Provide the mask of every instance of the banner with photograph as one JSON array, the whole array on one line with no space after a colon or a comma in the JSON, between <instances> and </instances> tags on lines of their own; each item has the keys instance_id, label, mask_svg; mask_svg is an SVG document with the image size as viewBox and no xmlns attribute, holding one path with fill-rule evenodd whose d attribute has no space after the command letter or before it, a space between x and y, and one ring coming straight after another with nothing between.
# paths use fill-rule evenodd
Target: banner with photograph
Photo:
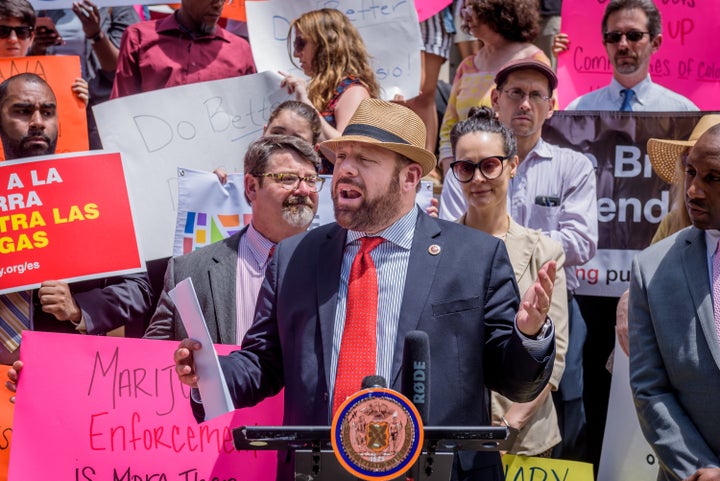
<instances>
[{"instance_id":1,"label":"banner with photograph","mask_svg":"<svg viewBox=\"0 0 720 481\"><path fill-rule=\"evenodd\" d=\"M0 294L33 288L50 279L61 279L67 282L138 272L145 269L134 226L120 155L116 153L88 153L49 157L42 160L29 160L0 162L0 184L6 191L0 197L0 251L2 258L0 265Z\"/></svg>"},{"instance_id":2,"label":"banner with photograph","mask_svg":"<svg viewBox=\"0 0 720 481\"><path fill-rule=\"evenodd\" d=\"M76 56L30 56L28 57L0 57L0 82L22 73L31 73L37 75L47 82L53 91L57 102L58 125L59 129L56 153L85 151L89 149L86 110L85 105L71 90L73 82L81 76L80 59ZM6 159L0 142L0 160Z\"/></svg>"},{"instance_id":3,"label":"banner with photograph","mask_svg":"<svg viewBox=\"0 0 720 481\"><path fill-rule=\"evenodd\" d=\"M631 260L636 253L649 245L659 223L671 207L670 186L653 172L647 152L647 141L651 138L687 140L699 118L706 113L633 113L607 112L590 115L577 112L555 112L552 118L544 123L543 138L550 143L573 149L588 156L596 168L598 208L599 238L597 255L589 262L575 269L581 286L575 293L585 295L619 297L629 284Z\"/></svg>"},{"instance_id":4,"label":"banner with photograph","mask_svg":"<svg viewBox=\"0 0 720 481\"><path fill-rule=\"evenodd\" d=\"M19 382L14 421L9 479L20 480L50 479L83 481L118 480L270 480L274 479L277 454L271 451L243 452L234 450L232 429L245 425L278 425L282 423L283 401L282 393L251 408L238 410L201 424L196 423L191 411L188 387L180 383L174 369L173 354L178 342L24 331L21 355L24 365ZM217 345L216 350L222 355L234 350L237 346Z\"/></svg>"},{"instance_id":5,"label":"banner with photograph","mask_svg":"<svg viewBox=\"0 0 720 481\"><path fill-rule=\"evenodd\" d=\"M655 0L662 17L662 42L660 48L650 59L649 70L653 81L689 98L702 110L720 110L720 62L713 40L717 27L717 20L720 16L720 1L681 0ZM612 67L602 40L601 22L608 0L565 0L562 5L562 19L583 19L575 22L563 22L561 31L568 35L570 41L569 50L558 56L559 106L563 109L578 96L608 85L612 78Z\"/></svg>"}]
</instances>

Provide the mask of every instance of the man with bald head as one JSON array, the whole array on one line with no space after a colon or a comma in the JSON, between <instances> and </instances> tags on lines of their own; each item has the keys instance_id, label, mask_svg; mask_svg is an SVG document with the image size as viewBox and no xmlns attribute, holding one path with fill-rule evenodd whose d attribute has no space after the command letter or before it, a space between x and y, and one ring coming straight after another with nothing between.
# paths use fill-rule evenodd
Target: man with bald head
<instances>
[{"instance_id":1,"label":"man with bald head","mask_svg":"<svg viewBox=\"0 0 720 481\"><path fill-rule=\"evenodd\" d=\"M716 399L720 388L720 255L718 242L720 238L720 124L706 131L684 157L684 171L685 203L692 225L642 251L633 261L629 301L629 348L630 382L642 431L657 455L660 467L658 480L720 481L720 405Z\"/></svg>"}]
</instances>

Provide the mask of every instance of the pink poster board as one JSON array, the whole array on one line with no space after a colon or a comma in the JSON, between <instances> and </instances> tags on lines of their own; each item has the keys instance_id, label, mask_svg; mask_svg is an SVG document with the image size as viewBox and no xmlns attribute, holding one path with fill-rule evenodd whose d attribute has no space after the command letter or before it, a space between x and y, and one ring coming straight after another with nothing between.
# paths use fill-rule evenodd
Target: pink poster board
<instances>
[{"instance_id":1,"label":"pink poster board","mask_svg":"<svg viewBox=\"0 0 720 481\"><path fill-rule=\"evenodd\" d=\"M235 411L200 425L193 418L189 402L189 390L179 382L174 370L173 355L177 342L24 331L21 355L24 364L16 400L9 477L13 481L52 479L82 481L124 479L131 480L140 479L193 481L203 479L270 481L275 479L276 452L236 452L233 447L231 429L243 425L280 425L283 411L282 393L252 408ZM218 352L230 352L235 346L216 346Z\"/></svg>"},{"instance_id":2,"label":"pink poster board","mask_svg":"<svg viewBox=\"0 0 720 481\"><path fill-rule=\"evenodd\" d=\"M663 41L657 53L651 58L650 73L653 81L689 98L702 110L720 110L720 58L717 53L715 37L720 16L720 2L704 0L654 0L662 15L662 29ZM601 38L601 20L608 0L564 0L563 5L561 31L569 35L570 43L569 49L558 57L559 105L562 110L578 96L606 85L611 81L612 69Z\"/></svg>"},{"instance_id":3,"label":"pink poster board","mask_svg":"<svg viewBox=\"0 0 720 481\"><path fill-rule=\"evenodd\" d=\"M418 20L421 22L432 16L436 14L446 7L452 3L452 0L415 0L415 6L418 16Z\"/></svg>"}]
</instances>

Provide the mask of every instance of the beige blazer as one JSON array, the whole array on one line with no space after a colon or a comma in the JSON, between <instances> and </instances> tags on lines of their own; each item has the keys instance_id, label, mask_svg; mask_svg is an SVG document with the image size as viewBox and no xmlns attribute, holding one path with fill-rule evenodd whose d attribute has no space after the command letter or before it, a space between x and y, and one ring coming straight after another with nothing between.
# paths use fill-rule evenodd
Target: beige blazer
<instances>
[{"instance_id":1,"label":"beige blazer","mask_svg":"<svg viewBox=\"0 0 720 481\"><path fill-rule=\"evenodd\" d=\"M565 367L565 357L568 341L568 308L566 282L563 266L565 257L561 244L542 234L541 231L528 229L511 220L505 243L514 270L521 297L535 281L539 270L547 262L554 259L557 263L557 272L549 315L554 324L556 340L556 354L554 367L549 381L553 390L557 389ZM546 400L533 417L520 432L510 453L529 456L542 453L560 442L561 438L556 414L551 395ZM491 398L493 424L502 424L502 417L514 402L494 392Z\"/></svg>"}]
</instances>

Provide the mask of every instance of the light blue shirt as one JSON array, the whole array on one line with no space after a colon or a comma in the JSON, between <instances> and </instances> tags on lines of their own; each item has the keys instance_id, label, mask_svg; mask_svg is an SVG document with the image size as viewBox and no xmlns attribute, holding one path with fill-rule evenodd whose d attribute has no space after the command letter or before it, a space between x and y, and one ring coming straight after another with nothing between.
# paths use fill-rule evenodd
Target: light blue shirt
<instances>
[{"instance_id":1,"label":"light blue shirt","mask_svg":"<svg viewBox=\"0 0 720 481\"><path fill-rule=\"evenodd\" d=\"M418 212L416 205L409 212L388 228L375 235L386 239L369 253L377 270L378 288L377 341L376 372L366 374L383 376L389 384L400 315L401 306ZM334 392L334 388L339 354L345 321L349 277L352 263L361 245L360 237L365 237L366 233L348 230L341 268L334 327L332 358L330 377L330 392Z\"/></svg>"},{"instance_id":2,"label":"light blue shirt","mask_svg":"<svg viewBox=\"0 0 720 481\"><path fill-rule=\"evenodd\" d=\"M565 269L568 290L575 290L579 285L575 272L575 266L584 264L595 255L598 239L596 178L593 165L586 156L571 149L563 148L545 142L541 139L520 163L508 191L508 209L512 219L521 225L531 229L539 229L546 235L562 244L566 256ZM457 220L468 208L459 181L450 173L445 176L441 198L440 217L449 220ZM538 198L551 201L543 203ZM558 205L546 205L555 201Z\"/></svg>"},{"instance_id":3,"label":"light blue shirt","mask_svg":"<svg viewBox=\"0 0 720 481\"><path fill-rule=\"evenodd\" d=\"M649 75L643 80L631 88L635 94L631 104L632 111L639 112L699 111L699 109L693 102L681 95L653 82ZM620 92L625 89L614 77L609 85L576 98L567 106L566 110L601 111L619 111L625 96Z\"/></svg>"}]
</instances>

